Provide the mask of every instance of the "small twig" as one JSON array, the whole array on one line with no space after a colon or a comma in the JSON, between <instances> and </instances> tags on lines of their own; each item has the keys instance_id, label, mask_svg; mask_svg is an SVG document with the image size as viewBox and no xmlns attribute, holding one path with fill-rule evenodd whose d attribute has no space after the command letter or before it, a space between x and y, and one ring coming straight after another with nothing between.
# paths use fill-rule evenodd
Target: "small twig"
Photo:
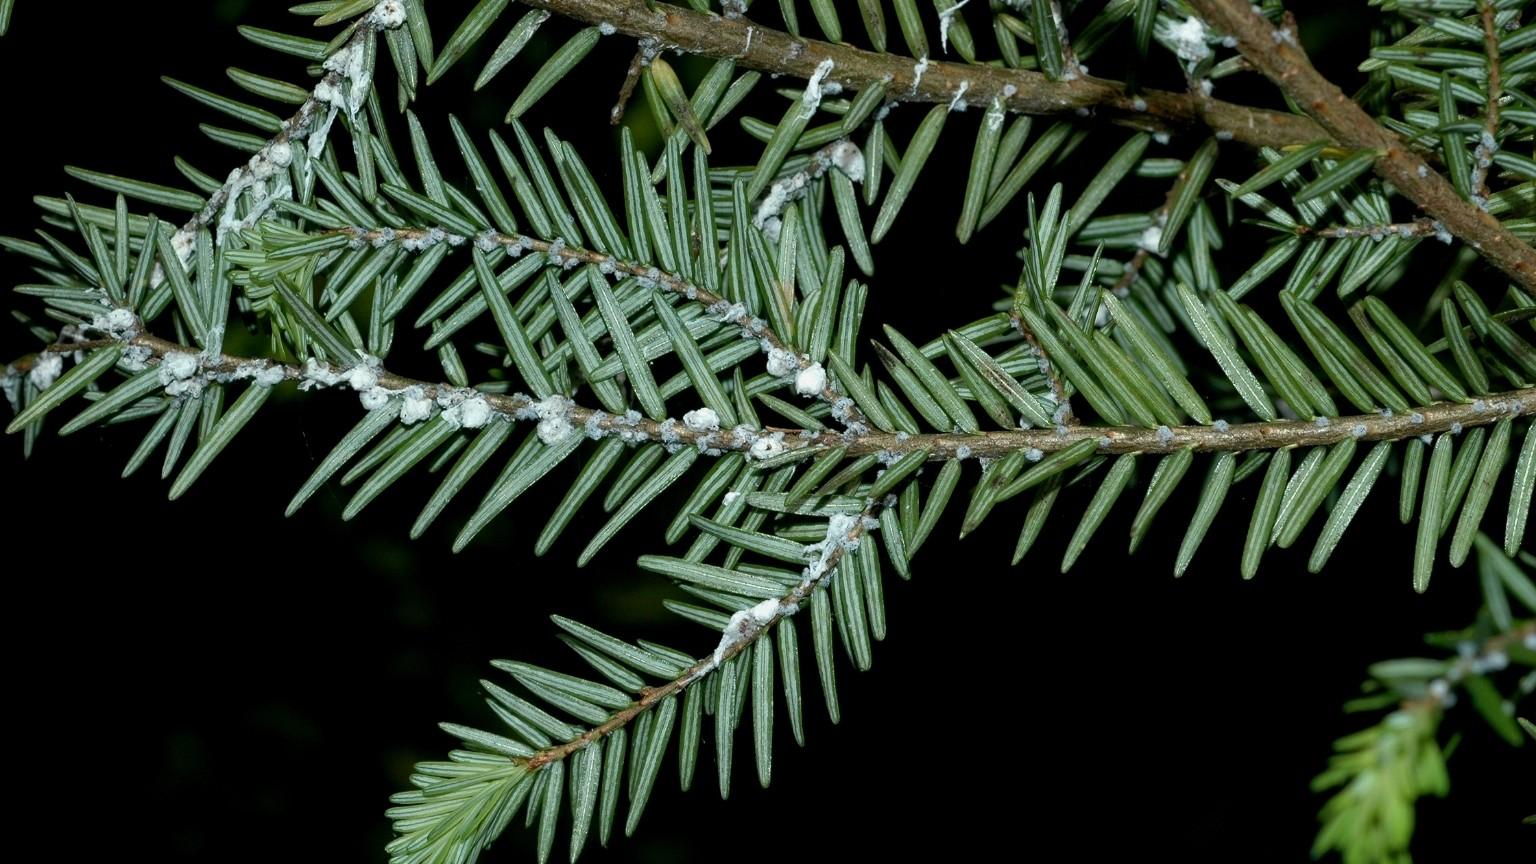
<instances>
[{"instance_id":1,"label":"small twig","mask_svg":"<svg viewBox=\"0 0 1536 864\"><path fill-rule=\"evenodd\" d=\"M1049 12L1053 20L1058 34L1065 79L1070 80L1083 76L1085 72L1072 47L1059 0L1049 0Z\"/></svg>"},{"instance_id":2,"label":"small twig","mask_svg":"<svg viewBox=\"0 0 1536 864\"><path fill-rule=\"evenodd\" d=\"M1294 28L1277 29L1246 0L1190 0L1191 4L1213 29L1236 37L1241 53L1315 120L1337 141L1349 149L1368 149L1381 154L1375 161L1375 171L1405 196L1529 292L1536 295L1536 250L1522 241L1493 216L1462 199L1451 184L1395 134L1378 123L1357 104L1315 69L1299 45Z\"/></svg>"},{"instance_id":3,"label":"small twig","mask_svg":"<svg viewBox=\"0 0 1536 864\"><path fill-rule=\"evenodd\" d=\"M546 748L527 759L526 766L532 771L566 758L630 724L642 714L715 671L725 662L751 647L780 621L792 614L834 575L837 566L850 548L868 533L870 525L883 508L882 502L871 501L841 541L821 563L822 567L778 600L770 617L754 626L750 631L710 655L700 658L675 678L660 686L646 689L639 700L611 715L609 719L564 743Z\"/></svg>"},{"instance_id":4,"label":"small twig","mask_svg":"<svg viewBox=\"0 0 1536 864\"><path fill-rule=\"evenodd\" d=\"M1487 97L1484 132L1476 149L1476 156L1471 178L1474 201L1486 202L1489 192L1486 181L1498 143L1497 137L1502 93L1500 54L1493 2L1482 0L1479 4L1485 51L1487 58Z\"/></svg>"},{"instance_id":5,"label":"small twig","mask_svg":"<svg viewBox=\"0 0 1536 864\"><path fill-rule=\"evenodd\" d=\"M651 10L643 0L526 0L530 5L590 24L607 23L628 36L654 38L663 46L698 56L734 59L743 67L810 80L821 61L833 60L833 70L826 80L850 91L887 83L890 97L899 101L950 104L964 83L967 103L988 104L996 98L1011 112L1042 115L1094 112L1118 123L1149 131L1176 131L1206 125L1246 145L1278 147L1308 143L1328 136L1312 120L1292 114L1253 108L1213 99L1198 107L1189 95L1149 89L1132 94L1124 83L1085 76L1069 81L1051 81L1042 73L981 64L974 65L929 59L920 72L914 58L793 36L740 17L726 17L659 2Z\"/></svg>"},{"instance_id":6,"label":"small twig","mask_svg":"<svg viewBox=\"0 0 1536 864\"><path fill-rule=\"evenodd\" d=\"M326 71L293 115L283 121L280 131L265 143L251 162L236 169L221 186L210 195L203 208L186 222L171 238L171 245L179 257L177 264L185 269L193 253L194 238L201 229L216 224L244 190L250 187L258 169L269 171L286 170L289 155L277 157L278 152L291 153L291 146L326 128L321 118L328 110L334 110L334 98L347 83L348 71L328 66ZM355 23L353 35L327 61L347 53L365 51L364 43L378 33L401 26L404 20L404 9L396 2L380 2L373 10ZM165 280L164 268L173 262L157 262L150 281L151 287L157 287Z\"/></svg>"},{"instance_id":7,"label":"small twig","mask_svg":"<svg viewBox=\"0 0 1536 864\"><path fill-rule=\"evenodd\" d=\"M450 234L439 228L386 228L370 229L348 227L321 232L351 237L358 245L413 244L418 249L438 243L460 246L470 242L493 249L508 249L521 254L522 250L544 255L568 265L587 264L647 281L657 287L702 305L720 320L761 341L764 350L772 356L777 352L786 362L792 362L797 373L815 366L808 358L793 350L763 319L749 314L745 307L731 302L703 287L653 266L624 261L618 257L558 242L550 242L522 234L487 231L473 238ZM834 408L834 418L852 426L865 422L862 414L827 377L817 396Z\"/></svg>"},{"instance_id":8,"label":"small twig","mask_svg":"<svg viewBox=\"0 0 1536 864\"><path fill-rule=\"evenodd\" d=\"M1536 636L1536 620L1490 638L1473 648L1471 654L1459 657L1452 665L1446 675L1436 679L1423 696L1403 699L1398 706L1403 710L1439 710L1449 707L1451 687L1471 675L1481 674L1479 665L1493 655L1505 655L1509 647L1519 647Z\"/></svg>"},{"instance_id":9,"label":"small twig","mask_svg":"<svg viewBox=\"0 0 1536 864\"><path fill-rule=\"evenodd\" d=\"M1073 426L1078 422L1072 410L1065 386L1044 348L1018 312L1014 311L1009 316L1014 328L1027 343L1040 364L1042 372L1045 376L1054 402L1059 413L1055 419L1064 426Z\"/></svg>"},{"instance_id":10,"label":"small twig","mask_svg":"<svg viewBox=\"0 0 1536 864\"><path fill-rule=\"evenodd\" d=\"M1136 280L1148 257L1153 253L1154 249L1148 247L1153 244L1142 242L1120 278L1116 282L1111 289L1121 297ZM1173 204L1188 180L1190 164L1186 161L1165 196L1164 202L1154 214L1154 224L1159 238Z\"/></svg>"},{"instance_id":11,"label":"small twig","mask_svg":"<svg viewBox=\"0 0 1536 864\"><path fill-rule=\"evenodd\" d=\"M616 103L610 113L610 123L616 126L621 123L628 103L645 69L659 52L661 46L652 38L641 38L634 56L631 61L620 89Z\"/></svg>"},{"instance_id":12,"label":"small twig","mask_svg":"<svg viewBox=\"0 0 1536 864\"><path fill-rule=\"evenodd\" d=\"M1366 237L1379 238L1432 236L1444 231L1443 227L1431 219L1420 217L1410 222L1398 223L1332 226L1319 228L1298 223L1292 230L1299 236L1309 236L1334 239Z\"/></svg>"}]
</instances>

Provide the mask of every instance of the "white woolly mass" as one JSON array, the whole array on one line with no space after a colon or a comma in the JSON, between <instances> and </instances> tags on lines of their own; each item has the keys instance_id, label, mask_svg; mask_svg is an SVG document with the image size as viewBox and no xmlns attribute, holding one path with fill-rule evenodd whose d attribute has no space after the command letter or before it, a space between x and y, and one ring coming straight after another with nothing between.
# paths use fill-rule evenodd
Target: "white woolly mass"
<instances>
[{"instance_id":1,"label":"white woolly mass","mask_svg":"<svg viewBox=\"0 0 1536 864\"><path fill-rule=\"evenodd\" d=\"M777 433L772 436L765 436L757 438L752 444L749 451L751 457L761 460L769 459L779 455L785 450L781 438L783 433Z\"/></svg>"},{"instance_id":2,"label":"white woolly mass","mask_svg":"<svg viewBox=\"0 0 1536 864\"><path fill-rule=\"evenodd\" d=\"M821 363L814 363L798 371L795 382L795 389L798 394L804 396L819 396L827 386L827 374Z\"/></svg>"},{"instance_id":3,"label":"white woolly mass","mask_svg":"<svg viewBox=\"0 0 1536 864\"><path fill-rule=\"evenodd\" d=\"M459 421L464 428L480 428L486 425L495 414L489 403L482 397L477 396L466 400L457 407L459 412Z\"/></svg>"},{"instance_id":4,"label":"white woolly mass","mask_svg":"<svg viewBox=\"0 0 1536 864\"><path fill-rule=\"evenodd\" d=\"M22 376L12 365L7 365L0 376L0 390L9 404L13 413L18 413L21 409L20 401Z\"/></svg>"},{"instance_id":5,"label":"white woolly mass","mask_svg":"<svg viewBox=\"0 0 1536 864\"><path fill-rule=\"evenodd\" d=\"M953 97L948 107L949 111L964 111L966 106L964 99L964 95L969 88L970 84L969 80L962 80Z\"/></svg>"},{"instance_id":6,"label":"white woolly mass","mask_svg":"<svg viewBox=\"0 0 1536 864\"><path fill-rule=\"evenodd\" d=\"M949 39L949 31L955 16L971 0L960 0L962 1L939 12L941 49L947 54Z\"/></svg>"},{"instance_id":7,"label":"white woolly mass","mask_svg":"<svg viewBox=\"0 0 1536 864\"><path fill-rule=\"evenodd\" d=\"M772 598L763 601L746 611L753 621L761 625L772 621L779 611L781 604L777 598Z\"/></svg>"},{"instance_id":8,"label":"white woolly mass","mask_svg":"<svg viewBox=\"0 0 1536 864\"><path fill-rule=\"evenodd\" d=\"M813 116L819 107L823 93L822 83L834 68L834 61L828 57L819 63L807 83L802 95L800 119L808 119Z\"/></svg>"},{"instance_id":9,"label":"white woolly mass","mask_svg":"<svg viewBox=\"0 0 1536 864\"><path fill-rule=\"evenodd\" d=\"M119 361L119 366L128 372L140 372L148 368L148 361L153 355L152 350L146 346L138 345L129 345L124 351Z\"/></svg>"},{"instance_id":10,"label":"white woolly mass","mask_svg":"<svg viewBox=\"0 0 1536 864\"><path fill-rule=\"evenodd\" d=\"M359 400L364 409L371 411L382 408L389 403L392 395L389 391L381 387L374 387L369 390L359 393Z\"/></svg>"},{"instance_id":11,"label":"white woolly mass","mask_svg":"<svg viewBox=\"0 0 1536 864\"><path fill-rule=\"evenodd\" d=\"M354 120L366 97L371 81L371 73L367 66L367 53L361 44L349 44L332 54L322 65L326 71L340 75L342 79L341 85L349 85L345 91L338 88L338 93L327 94L327 100L333 108L344 108ZM318 87L314 93L319 97L320 92ZM338 105L337 96L341 99Z\"/></svg>"},{"instance_id":12,"label":"white woolly mass","mask_svg":"<svg viewBox=\"0 0 1536 864\"><path fill-rule=\"evenodd\" d=\"M718 430L720 426L720 419L717 413L712 408L703 407L698 409L686 412L683 418L684 427L696 432L708 432Z\"/></svg>"},{"instance_id":13,"label":"white woolly mass","mask_svg":"<svg viewBox=\"0 0 1536 864\"><path fill-rule=\"evenodd\" d=\"M284 366L275 364L264 366L254 363L252 367L237 370L237 375L243 375L249 378L256 386L271 387L283 382L286 377L286 370Z\"/></svg>"},{"instance_id":14,"label":"white woolly mass","mask_svg":"<svg viewBox=\"0 0 1536 864\"><path fill-rule=\"evenodd\" d=\"M799 367L798 358L790 351L780 348L773 348L768 351L767 368L768 374L779 378L787 377L795 372Z\"/></svg>"},{"instance_id":15,"label":"white woolly mass","mask_svg":"<svg viewBox=\"0 0 1536 864\"><path fill-rule=\"evenodd\" d=\"M369 15L368 22L380 28L393 29L400 27L405 23L407 14L404 4L398 0L383 0L377 4Z\"/></svg>"},{"instance_id":16,"label":"white woolly mass","mask_svg":"<svg viewBox=\"0 0 1536 864\"><path fill-rule=\"evenodd\" d=\"M329 365L323 364L314 358L308 358L303 369L300 389L307 390L317 387L328 387L335 386L345 380L347 376L343 373L336 372Z\"/></svg>"},{"instance_id":17,"label":"white woolly mass","mask_svg":"<svg viewBox=\"0 0 1536 864\"><path fill-rule=\"evenodd\" d=\"M1154 224L1144 230L1138 240L1139 248L1150 253L1156 254L1161 244L1163 229L1160 224Z\"/></svg>"},{"instance_id":18,"label":"white woolly mass","mask_svg":"<svg viewBox=\"0 0 1536 864\"><path fill-rule=\"evenodd\" d=\"M996 131L1001 128L1006 116L1006 111L1003 109L1001 101L995 101L988 109L984 119L986 127L989 131Z\"/></svg>"},{"instance_id":19,"label":"white woolly mass","mask_svg":"<svg viewBox=\"0 0 1536 864\"><path fill-rule=\"evenodd\" d=\"M446 404L441 416L443 420L456 428L476 429L485 426L495 414L494 410L482 396L474 395L465 399L461 393L439 396L439 404Z\"/></svg>"},{"instance_id":20,"label":"white woolly mass","mask_svg":"<svg viewBox=\"0 0 1536 864\"><path fill-rule=\"evenodd\" d=\"M1164 26L1159 20L1159 36L1180 58L1191 65L1210 56L1210 48L1207 42L1208 32L1204 24L1199 18L1191 17L1180 22Z\"/></svg>"},{"instance_id":21,"label":"white woolly mass","mask_svg":"<svg viewBox=\"0 0 1536 864\"><path fill-rule=\"evenodd\" d=\"M844 139L833 144L828 153L828 157L834 167L840 170L852 181L861 183L864 179L866 168L865 159L861 149L851 141Z\"/></svg>"},{"instance_id":22,"label":"white woolly mass","mask_svg":"<svg viewBox=\"0 0 1536 864\"><path fill-rule=\"evenodd\" d=\"M285 168L292 162L292 146L287 140L274 140L253 155L247 164L232 171L224 184L223 206L215 233L216 243L222 245L226 235L249 227L261 219L276 200L287 200L292 198L292 186ZM238 204L243 194L249 190L250 194L246 217L238 216Z\"/></svg>"},{"instance_id":23,"label":"white woolly mass","mask_svg":"<svg viewBox=\"0 0 1536 864\"><path fill-rule=\"evenodd\" d=\"M359 363L348 372L346 378L347 382L355 391L364 392L375 388L378 384L378 372L372 365L365 363Z\"/></svg>"},{"instance_id":24,"label":"white woolly mass","mask_svg":"<svg viewBox=\"0 0 1536 864\"><path fill-rule=\"evenodd\" d=\"M432 415L433 402L426 397L421 388L413 388L405 392L402 398L400 412L400 421L404 424L409 425L426 420Z\"/></svg>"},{"instance_id":25,"label":"white woolly mass","mask_svg":"<svg viewBox=\"0 0 1536 864\"><path fill-rule=\"evenodd\" d=\"M534 403L530 407L539 419L537 433L541 441L550 445L557 444L576 432L569 417L572 402L565 397L556 394Z\"/></svg>"},{"instance_id":26,"label":"white woolly mass","mask_svg":"<svg viewBox=\"0 0 1536 864\"><path fill-rule=\"evenodd\" d=\"M712 656L712 665L717 666L725 659L725 655L738 644L751 638L765 625L771 622L779 615L781 608L780 600L772 597L748 609L740 610L734 613L722 632L722 637ZM785 606L786 613L794 611L794 606Z\"/></svg>"},{"instance_id":27,"label":"white woolly mass","mask_svg":"<svg viewBox=\"0 0 1536 864\"><path fill-rule=\"evenodd\" d=\"M798 596L806 596L807 590L828 576L834 565L834 560L844 553L858 549L859 540L851 536L862 523L867 531L879 525L875 520L864 521L860 515L836 514L829 518L826 533L822 541L803 548L809 562L803 571ZM764 627L779 617L791 615L798 611L798 605L792 600L787 602L779 598L769 598L750 608L736 611L723 629L722 635L708 668L714 668L726 659L726 654L739 644L752 638Z\"/></svg>"},{"instance_id":28,"label":"white woolly mass","mask_svg":"<svg viewBox=\"0 0 1536 864\"><path fill-rule=\"evenodd\" d=\"M136 332L137 320L135 315L130 309L114 308L105 314L92 318L91 328L108 334L115 338L122 339L131 338Z\"/></svg>"},{"instance_id":29,"label":"white woolly mass","mask_svg":"<svg viewBox=\"0 0 1536 864\"><path fill-rule=\"evenodd\" d=\"M199 361L196 355L180 352L171 352L164 355L159 366L158 377L161 384L168 385L188 379L197 373L200 367Z\"/></svg>"},{"instance_id":30,"label":"white woolly mass","mask_svg":"<svg viewBox=\"0 0 1536 864\"><path fill-rule=\"evenodd\" d=\"M39 390L46 390L59 378L63 371L63 355L50 352L44 352L38 354L28 374L28 381Z\"/></svg>"},{"instance_id":31,"label":"white woolly mass","mask_svg":"<svg viewBox=\"0 0 1536 864\"><path fill-rule=\"evenodd\" d=\"M844 138L816 151L805 168L772 184L759 202L753 217L753 225L764 232L769 238L777 242L781 225L779 217L790 203L805 196L809 190L812 182L833 168L839 169L855 182L862 182L865 171L864 156L856 145Z\"/></svg>"},{"instance_id":32,"label":"white woolly mass","mask_svg":"<svg viewBox=\"0 0 1536 864\"><path fill-rule=\"evenodd\" d=\"M453 246L460 246L468 239L460 235L450 234L439 227L434 227L429 230L406 238L400 241L401 247L407 251L414 252L423 252L441 243L446 242Z\"/></svg>"},{"instance_id":33,"label":"white woolly mass","mask_svg":"<svg viewBox=\"0 0 1536 864\"><path fill-rule=\"evenodd\" d=\"M929 66L929 62L928 58L925 54L913 67L914 77L911 92L915 94L919 88L922 78Z\"/></svg>"},{"instance_id":34,"label":"white woolly mass","mask_svg":"<svg viewBox=\"0 0 1536 864\"><path fill-rule=\"evenodd\" d=\"M805 554L812 560L803 571L801 586L806 587L813 585L827 575L832 565L833 556L840 554L839 550L852 550L857 548L859 542L849 536L859 524L860 516L850 514L836 514L829 518L827 531L823 540L805 547Z\"/></svg>"}]
</instances>

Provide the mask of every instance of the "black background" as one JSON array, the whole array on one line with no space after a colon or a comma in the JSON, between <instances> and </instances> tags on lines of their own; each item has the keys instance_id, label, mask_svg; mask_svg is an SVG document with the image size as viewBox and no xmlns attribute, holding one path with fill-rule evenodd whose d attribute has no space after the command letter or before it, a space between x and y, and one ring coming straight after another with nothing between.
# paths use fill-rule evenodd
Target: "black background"
<instances>
[{"instance_id":1,"label":"black background","mask_svg":"<svg viewBox=\"0 0 1536 864\"><path fill-rule=\"evenodd\" d=\"M338 519L348 493L333 484L292 520L281 517L287 498L357 415L349 398L278 396L185 499L167 504L153 464L126 482L117 478L139 435L119 428L44 439L28 463L14 438L0 455L6 514L12 836L39 835L66 857L148 855L161 860L379 860L389 832L382 811L416 759L440 757L452 745L435 721L493 722L476 693L489 659L512 656L581 671L554 639L551 612L702 653L713 637L659 614L664 581L633 569L634 556L659 550L669 507L655 506L584 570L573 567L582 537L566 537L542 560L530 551L561 477L518 502L466 552L450 555L451 537L479 494L472 490L418 543L403 535L437 478L409 477L351 524ZM954 512L914 564L914 581L888 588L890 632L868 674L839 669L845 720L832 727L814 693L807 697L808 747L800 751L780 728L773 789L757 789L748 744L740 743L732 801L717 799L707 744L693 793L679 794L670 757L638 834L606 852L589 843L586 860L749 861L938 851L1077 858L1168 851L1188 860L1298 861L1306 857L1322 798L1307 790L1335 738L1369 722L1340 712L1373 660L1419 653L1421 633L1467 624L1479 601L1473 572L1441 570L1425 597L1409 590L1410 530L1395 523L1395 482L1384 480L1323 576L1304 572L1313 532L1245 584L1235 569L1256 483L1238 486L1189 574L1174 581L1170 565L1198 484L1190 480L1135 559L1121 545L1135 495L1128 494L1075 569L1063 577L1055 564L1089 490L1066 492L1041 543L1021 567L1007 567L1023 506L1007 506L961 544ZM236 159L197 134L197 122L223 122L158 83L162 73L233 94L219 70L234 64L299 82L300 62L261 52L234 34L237 21L296 29L277 3L72 4L23 0L0 52L8 119L0 231L26 237L37 222L27 197L70 190L91 203L110 199L63 176L66 163L177 184L173 153L220 177ZM965 248L951 238L970 147L970 131L946 135L895 232L878 247L868 322L893 321L915 339L984 314L1011 280L1022 215L1006 215ZM1452 712L1443 731L1467 732L1451 766L1454 795L1420 804L1419 861L1484 860L1536 845L1518 820L1535 807L1530 753L1510 750L1464 708ZM630 49L610 39L528 119L576 142L609 189L617 184L605 115ZM449 164L446 107L479 130L493 125L548 46L537 44L477 100L465 96L489 45L424 95L419 107ZM1351 67L1367 50L1363 4L1340 10L1301 8L1307 45L1335 80L1359 83ZM1031 183L1038 195L1059 179L1071 198L1124 134L1106 131L1069 163ZM1156 207L1166 181L1138 180L1111 204L1122 211ZM531 861L531 835L514 828L487 860ZM7 320L0 354L9 359L36 348ZM1274 100L1266 86L1223 82L1221 96ZM1252 163L1233 146L1217 176L1237 176ZM467 3L433 3L441 45L453 10ZM6 284L28 280L21 261L1 259ZM753 153L721 130L716 154ZM419 337L402 327L395 354L410 358ZM1092 62L1096 74L1117 75L1110 51ZM891 122L908 131L921 114L901 108ZM595 531L594 512L572 531Z\"/></svg>"}]
</instances>

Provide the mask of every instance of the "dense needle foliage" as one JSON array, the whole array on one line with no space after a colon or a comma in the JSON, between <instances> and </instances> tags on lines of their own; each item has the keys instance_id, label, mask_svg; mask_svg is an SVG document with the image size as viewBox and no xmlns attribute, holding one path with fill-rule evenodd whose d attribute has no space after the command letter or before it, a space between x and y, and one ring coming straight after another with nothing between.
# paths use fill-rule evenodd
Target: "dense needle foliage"
<instances>
[{"instance_id":1,"label":"dense needle foliage","mask_svg":"<svg viewBox=\"0 0 1536 864\"><path fill-rule=\"evenodd\" d=\"M1357 863L1406 861L1418 798L1448 791L1441 719L1462 700L1513 747L1524 743L1516 706L1536 688L1536 564L1527 527L1536 480L1536 98L1536 27L1521 0L1388 0L1368 6L1374 48L1358 64L1364 86L1347 96L1313 68L1281 3L1239 0L710 2L333 0L293 7L320 29L241 29L246 39L295 61L288 80L230 68L228 83L167 81L219 120L201 130L237 155L214 171L179 160L176 187L71 166L80 196L42 197L37 235L0 240L32 268L15 313L42 345L4 368L12 431L30 453L50 423L63 435L109 425L143 436L122 473L159 469L174 500L203 478L280 387L359 401L361 415L291 498L290 516L322 489L346 488L348 520L411 474L440 477L409 533L456 519L455 552L505 524L504 511L524 494L545 496L547 523L525 533L540 554L577 534L583 566L654 507L669 507L664 550L634 562L677 586L665 608L700 627L698 642L677 648L554 618L585 674L502 659L481 686L493 717L442 727L461 747L417 767L391 806L393 862L469 862L517 822L535 833L539 858L634 832L661 775L719 787L772 778L776 725L803 744L806 710L839 718L838 665L867 669L886 630L885 585L955 551L934 529L957 518L962 537L997 521L1019 526L1012 564L1069 571L1091 543L1127 530L1131 553L1155 530L1177 533L1174 576L1198 566L1254 578L1272 548L1309 548L1308 569L1327 568L1363 507L1396 511L1414 551L1411 574L1378 574L1396 590L1430 591L1436 570L1474 571L1484 599L1464 630L1427 637L1433 656L1381 661L1353 709L1375 712L1375 724L1344 738L1315 788L1328 794L1314 851ZM973 256L1017 256L1018 279L976 304L913 286L880 268L881 241L907 219L952 235ZM473 62L476 89L516 79L502 125L483 129L433 110L431 95ZM634 45L615 104L566 86L605 38ZM524 125L525 114L554 99L568 112L613 112L618 147ZM871 294L899 290L932 306L925 333L863 319ZM947 212L918 212L909 202L934 177L960 177ZM1208 536L1224 528L1245 538L1236 561L1201 558ZM935 171L935 150L952 137L967 142L964 170ZM1045 533L1068 537L1059 563L1029 556ZM1192 513L1166 506L1183 486L1196 490ZM1151 206L1131 187L1150 180L1166 190ZM1022 213L1022 244L993 224ZM1152 89L1172 69L1184 88Z\"/></svg>"}]
</instances>

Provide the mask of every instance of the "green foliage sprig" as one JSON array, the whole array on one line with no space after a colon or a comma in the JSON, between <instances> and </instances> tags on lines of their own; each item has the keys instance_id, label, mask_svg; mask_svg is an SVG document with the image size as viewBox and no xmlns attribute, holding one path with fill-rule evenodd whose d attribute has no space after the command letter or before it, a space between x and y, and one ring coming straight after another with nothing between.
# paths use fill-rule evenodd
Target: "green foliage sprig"
<instances>
[{"instance_id":1,"label":"green foliage sprig","mask_svg":"<svg viewBox=\"0 0 1536 864\"><path fill-rule=\"evenodd\" d=\"M243 160L231 174L179 164L190 190L70 168L113 206L40 197L46 231L0 245L31 260L40 281L16 287L46 308L32 329L47 348L6 366L5 387L28 451L53 412L82 394L90 403L59 429L147 423L125 476L158 454L174 499L199 480L280 385L355 393L365 412L292 499L290 514L327 483L358 484L343 514L349 520L413 469L446 468L411 531L419 536L473 485L482 496L454 542L460 549L561 463L581 466L535 543L541 553L598 503L607 515L578 557L584 565L645 509L692 485L665 534L686 552L638 559L689 597L666 606L712 633L695 651L623 639L560 617L554 623L596 678L497 660L512 682L482 682L499 731L445 725L464 748L419 766L392 809L395 862L471 861L521 813L545 859L567 814L573 860L593 833L608 843L622 796L632 833L675 741L681 786L690 786L707 736L722 796L730 792L736 728L750 725L755 775L768 784L777 716L803 741L802 627L829 716L837 720L836 653L866 669L885 630L884 573L904 577L944 513L959 510L965 535L1028 492L1014 563L1027 554L1057 510L1072 533L1060 569L1068 570L1128 492L1142 499L1128 532L1134 551L1186 476L1201 490L1173 566L1182 575L1239 484L1255 486L1239 572L1252 579L1268 549L1296 545L1319 523L1308 566L1321 570L1386 475L1398 476L1398 514L1415 528L1414 590L1425 591L1441 553L1459 568L1476 552L1487 604L1464 659L1377 667L1389 718L1349 740L1319 786L1345 786L1326 806L1318 846L1354 861L1400 861L1411 833L1413 799L1445 789L1436 728L1455 684L1516 744L1488 658L1536 666L1532 625L1512 616L1509 595L1534 612L1526 537L1536 471L1536 250L1535 108L1527 94L1536 46L1519 1L1397 0L1382 11L1367 89L1351 100L1313 69L1279 4L1229 0L918 4L859 2L859 37L830 0L808 4L823 41L800 36L799 3L776 4L781 28L758 22L764 3L536 0L514 15L507 0L480 0L437 45L423 0L332 0L293 9L339 31L329 41L244 27L249 40L312 65L307 87L232 68L230 79L260 104L171 81L186 96L254 131L204 127ZM1019 280L986 313L913 339L889 326L862 338L876 255L945 134L975 136L954 233L970 243L1005 211L1026 215ZM604 189L577 144L521 123L607 36L637 41L613 117L639 92L663 136L654 152L620 134L618 187ZM503 134L415 113L422 96L490 33L505 31L475 80L521 75ZM1122 32L1143 64L1173 64L1191 84L1182 94L1089 77L1086 62ZM1031 181L1073 153L1091 130L1123 142L1075 197ZM1288 113L1213 99L1217 81L1258 70L1298 109ZM408 378L386 368L401 323L417 330L441 377ZM763 145L751 165L723 165L708 133L730 119ZM1116 212L1128 177L1165 178L1169 191L1151 212ZM1414 293L1410 274L1441 241L1454 249L1437 290ZM517 57L556 18L579 23L535 69ZM707 73L686 84L661 54L667 48L714 59ZM926 106L914 133L902 142L885 120L911 102ZM238 325L268 346L262 357L228 353L225 335ZM1218 177L1221 152L1251 147L1252 174ZM1219 254L1239 235L1267 241L1257 261ZM805 81L769 102L763 71ZM189 214L177 229L129 206ZM1148 155L1174 134L1193 146Z\"/></svg>"}]
</instances>

